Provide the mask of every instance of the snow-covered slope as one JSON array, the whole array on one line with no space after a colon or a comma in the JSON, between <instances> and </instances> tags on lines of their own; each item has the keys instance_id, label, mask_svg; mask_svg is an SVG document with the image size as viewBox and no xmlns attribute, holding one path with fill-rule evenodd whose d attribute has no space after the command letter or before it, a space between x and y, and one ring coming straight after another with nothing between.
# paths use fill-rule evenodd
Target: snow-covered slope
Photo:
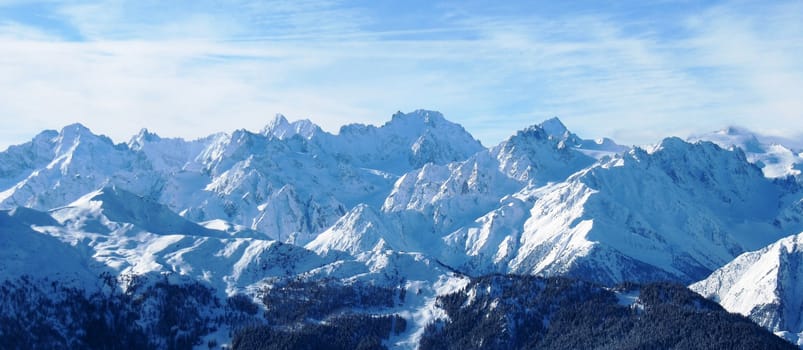
<instances>
[{"instance_id":1,"label":"snow-covered slope","mask_svg":"<svg viewBox=\"0 0 803 350\"><path fill-rule=\"evenodd\" d=\"M503 198L500 202L501 206L480 217L474 221L454 231L443 238L443 242L448 248L444 249L440 258L445 262L462 270L470 272L475 275L507 271L507 264L517 253L525 221L530 217L530 209L533 203L525 197L515 195Z\"/></svg>"},{"instance_id":2,"label":"snow-covered slope","mask_svg":"<svg viewBox=\"0 0 803 350\"><path fill-rule=\"evenodd\" d=\"M442 166L433 164L426 165L420 169L405 174L397 181L390 195L386 198L382 208L384 212L415 211L429 217L440 232L447 232L463 225L493 208L504 195L520 188L524 184L506 176L498 170L498 162L488 152L480 152L465 161Z\"/></svg>"},{"instance_id":3,"label":"snow-covered slope","mask_svg":"<svg viewBox=\"0 0 803 350\"><path fill-rule=\"evenodd\" d=\"M76 230L93 230L110 231L120 228L114 223L123 223L132 225L131 229L141 230L161 235L180 234L198 236L227 237L228 234L206 228L188 220L172 212L165 206L153 200L141 197L115 186L111 186L89 193L67 206L55 209L50 213L54 218Z\"/></svg>"},{"instance_id":4,"label":"snow-covered slope","mask_svg":"<svg viewBox=\"0 0 803 350\"><path fill-rule=\"evenodd\" d=\"M799 176L803 167L803 150L793 148L781 142L786 141L756 134L740 127L730 127L718 131L690 137L690 140L707 140L715 143L724 148L737 147L744 151L748 160L761 168L767 177L774 178L789 176Z\"/></svg>"},{"instance_id":5,"label":"snow-covered slope","mask_svg":"<svg viewBox=\"0 0 803 350\"><path fill-rule=\"evenodd\" d=\"M803 233L786 237L762 249L742 254L731 262L715 271L706 279L691 285L690 288L698 293L719 303L729 311L747 316L757 323L794 342L803 347Z\"/></svg>"},{"instance_id":6,"label":"snow-covered slope","mask_svg":"<svg viewBox=\"0 0 803 350\"><path fill-rule=\"evenodd\" d=\"M26 208L19 207L12 210L0 210L0 277L0 282L26 276L60 281L69 285L75 285L86 288L91 287L93 282L96 278L96 274L88 268L87 259L81 251L54 237L36 231L30 226L50 226L58 223L45 213Z\"/></svg>"},{"instance_id":7,"label":"snow-covered slope","mask_svg":"<svg viewBox=\"0 0 803 350\"><path fill-rule=\"evenodd\" d=\"M580 152L575 147L581 140L567 130L559 120L552 119L540 125L534 125L517 133L493 148L479 152L464 161L441 166L430 164L405 174L396 182L392 191L383 204L383 212L415 211L431 217L438 231L448 233L465 225L497 207L503 197L515 193L528 185L534 186L563 181L571 174L593 164L595 159Z\"/></svg>"},{"instance_id":8,"label":"snow-covered slope","mask_svg":"<svg viewBox=\"0 0 803 350\"><path fill-rule=\"evenodd\" d=\"M271 276L290 276L325 265L327 261L300 247L258 238L265 236L249 230L229 232L205 227L189 221L171 211L165 206L115 187L108 187L90 193L67 206L51 211L52 222L36 225L35 230L55 237L72 245L91 256L93 269L96 275L109 270L119 274L144 275L154 273L171 273L207 282L221 292L231 293L240 290Z\"/></svg>"},{"instance_id":9,"label":"snow-covered slope","mask_svg":"<svg viewBox=\"0 0 803 350\"><path fill-rule=\"evenodd\" d=\"M326 254L332 251L341 251L354 255L364 252L383 249L402 248L401 244L398 240L398 233L388 227L377 211L366 205L359 205L345 215L331 227L319 235L305 247L321 254Z\"/></svg>"},{"instance_id":10,"label":"snow-covered slope","mask_svg":"<svg viewBox=\"0 0 803 350\"><path fill-rule=\"evenodd\" d=\"M748 163L741 151L726 151L711 143L690 144L676 138L669 138L651 150L634 149L622 157L612 159L578 173L545 193L536 201L526 222L516 257L510 263L510 270L521 273L568 274L607 283L664 279L687 281L698 280L744 251L756 249L780 237L784 231L775 220L780 213L782 190L762 175L759 169Z\"/></svg>"},{"instance_id":11,"label":"snow-covered slope","mask_svg":"<svg viewBox=\"0 0 803 350\"><path fill-rule=\"evenodd\" d=\"M3 276L10 278L26 275L30 266L44 266L34 271L37 277L58 278L63 275L91 284L100 274L110 272L116 275L141 275L164 274L179 282L188 279L205 282L224 295L256 289L268 279L301 276L317 279L332 278L358 280L381 284L396 285L402 281L434 281L448 271L433 260L419 253L408 253L394 249L385 240L400 248L406 247L405 238L415 244L420 241L417 237L397 237L395 231L419 232L394 221L392 230L383 227L378 212L363 205L358 206L338 222L367 222L364 232L338 232L351 237L336 235L333 241L326 244L321 256L300 246L265 239L260 233L218 220L198 225L172 212L166 206L115 187L106 187L89 193L68 205L45 213L26 208L3 211L0 216L6 248L0 254L10 262L3 270ZM350 237L371 246L349 251ZM326 254L337 248L355 255ZM328 232L335 232L346 223L332 226ZM326 242L322 233L317 242ZM49 253L40 256L37 251Z\"/></svg>"}]
</instances>

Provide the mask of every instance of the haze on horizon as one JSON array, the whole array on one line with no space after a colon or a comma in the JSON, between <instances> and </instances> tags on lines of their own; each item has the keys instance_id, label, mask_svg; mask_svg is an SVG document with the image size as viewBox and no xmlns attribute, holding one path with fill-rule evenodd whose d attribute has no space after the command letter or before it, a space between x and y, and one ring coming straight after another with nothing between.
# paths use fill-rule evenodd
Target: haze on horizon
<instances>
[{"instance_id":1,"label":"haze on horizon","mask_svg":"<svg viewBox=\"0 0 803 350\"><path fill-rule=\"evenodd\" d=\"M557 115L570 129L585 138L610 137L623 144L647 144L669 135L685 136L736 124L761 133L803 140L803 17L803 2L797 1L662 1L651 5L627 0L613 4L580 3L466 1L458 4L440 1L385 2L295 1L233 1L224 6L211 2L26 1L0 0L0 149L29 140L40 131L78 122L121 143L145 127L163 136L191 138L242 128L259 131L278 112L292 120L308 118L332 133L344 124L355 122L381 124L397 110L407 112L421 108L441 111L447 119L461 124L488 147L523 128Z\"/></svg>"}]
</instances>

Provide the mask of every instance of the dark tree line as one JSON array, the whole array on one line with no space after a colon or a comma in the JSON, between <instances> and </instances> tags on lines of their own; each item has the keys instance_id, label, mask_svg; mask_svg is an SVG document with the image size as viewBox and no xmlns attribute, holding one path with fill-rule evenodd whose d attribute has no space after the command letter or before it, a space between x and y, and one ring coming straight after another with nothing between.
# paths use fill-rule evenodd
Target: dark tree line
<instances>
[{"instance_id":1,"label":"dark tree line","mask_svg":"<svg viewBox=\"0 0 803 350\"><path fill-rule=\"evenodd\" d=\"M298 279L289 279L276 282L258 292L265 309L265 317L271 322L277 324L284 324L300 322L307 320L320 320L331 315L351 312L355 309L375 309L388 308L394 306L398 298L403 298L403 293L399 292L399 288L388 288L361 282L347 284L331 279L327 279L311 281Z\"/></svg>"},{"instance_id":2,"label":"dark tree line","mask_svg":"<svg viewBox=\"0 0 803 350\"><path fill-rule=\"evenodd\" d=\"M796 349L796 347L739 315L728 313L717 304L703 298L683 286L669 283L654 283L641 286L633 285L622 286L621 289L638 290L639 300L636 306L620 305L615 292L586 282L562 278L541 278L530 276L497 276L481 277L473 281L463 290L438 298L438 305L446 311L449 319L439 321L428 326L421 340L420 349L682 349Z\"/></svg>"},{"instance_id":3,"label":"dark tree line","mask_svg":"<svg viewBox=\"0 0 803 350\"><path fill-rule=\"evenodd\" d=\"M265 308L264 314L268 324L245 327L236 332L233 339L233 349L385 349L381 342L392 334L398 334L406 330L406 320L396 315L372 315L372 311L387 309L402 301L405 295L402 288L388 288L360 282L346 284L337 280L327 279L311 281L299 279L288 279L275 282L260 291L259 296Z\"/></svg>"},{"instance_id":4,"label":"dark tree line","mask_svg":"<svg viewBox=\"0 0 803 350\"><path fill-rule=\"evenodd\" d=\"M202 337L223 327L231 329L234 349L384 349L384 340L407 330L407 320L387 312L403 298L400 288L387 288L364 283L345 283L335 280L306 281L297 279L278 280L260 292L256 304L249 296L235 295L222 300L209 287L197 282L172 283L164 276L142 276L123 280L126 290L117 288L118 276L104 275L98 282L111 287L92 293L56 282L25 277L0 283L0 349L41 349L64 348L99 349L188 349L198 346L218 346L213 341L202 345ZM717 304L705 299L682 286L670 283L626 284L611 290L586 282L563 278L542 278L530 276L494 275L474 279L461 291L438 297L436 304L446 312L448 319L434 322L426 328L420 343L421 349L635 349L669 348L676 349L797 349L792 345L741 316L728 313ZM638 302L633 305L622 305L617 293L638 292Z\"/></svg>"},{"instance_id":5,"label":"dark tree line","mask_svg":"<svg viewBox=\"0 0 803 350\"><path fill-rule=\"evenodd\" d=\"M125 280L127 288L125 292L118 288L116 277L106 274L100 277L98 283L107 286L105 292L97 291L89 293L85 290L65 285L59 281L37 280L26 277L11 281L7 280L0 284L0 349L190 349L201 344L201 337L224 325L238 326L248 321L254 323L248 317L258 305L252 303L248 305L239 297L223 303L210 288L197 282L173 283L162 277L151 279L141 276Z\"/></svg>"},{"instance_id":6,"label":"dark tree line","mask_svg":"<svg viewBox=\"0 0 803 350\"><path fill-rule=\"evenodd\" d=\"M224 327L230 330L239 347L249 349L268 340L286 348L296 348L317 342L315 347L377 349L382 348L382 341L393 333L397 334L406 330L406 320L394 315L373 315L369 312L393 307L401 298L398 288L386 288L364 283L345 284L334 280L305 281L294 279L278 280L260 293L261 306L245 295L233 295L222 301L209 286L194 281L172 282L164 275L138 276L117 276L103 274L97 283L106 287L92 293L56 281L36 280L26 277L0 283L0 349L54 349L58 348L103 349L188 349L203 345L215 348L216 342L202 343L202 337Z\"/></svg>"},{"instance_id":7,"label":"dark tree line","mask_svg":"<svg viewBox=\"0 0 803 350\"><path fill-rule=\"evenodd\" d=\"M385 316L363 315L351 314L332 318L323 323L306 323L294 328L285 328L266 325L246 328L236 334L232 344L234 349L241 350L283 350L298 349L321 350L350 350L354 349L367 350L386 349L381 340L388 338L391 334L400 334L406 327L406 321L397 315Z\"/></svg>"}]
</instances>

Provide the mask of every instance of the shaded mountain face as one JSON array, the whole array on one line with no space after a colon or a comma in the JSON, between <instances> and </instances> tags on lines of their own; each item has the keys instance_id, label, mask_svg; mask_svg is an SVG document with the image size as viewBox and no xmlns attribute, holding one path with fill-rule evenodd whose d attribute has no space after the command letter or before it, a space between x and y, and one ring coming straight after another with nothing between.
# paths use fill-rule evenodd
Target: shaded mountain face
<instances>
[{"instance_id":1,"label":"shaded mountain face","mask_svg":"<svg viewBox=\"0 0 803 350\"><path fill-rule=\"evenodd\" d=\"M688 142L672 137L646 149L624 147L608 139L584 140L555 118L527 127L492 148L485 148L461 127L433 111L398 113L382 126L348 124L332 135L307 120L291 122L279 114L258 133L242 130L191 141L161 137L144 129L127 143L118 145L78 124L39 134L31 142L0 152L0 227L4 242L0 274L14 295L57 281L63 293L54 296L52 314L65 314L112 329L138 315L142 327L159 323L165 300L182 295L184 286L207 299L181 299L207 317L191 335L191 343L228 344L242 323L256 327L237 336L238 344L260 344L260 339L297 339L302 344L318 337L345 337L356 326L376 329L372 336L343 346L417 348L434 320L447 318L442 297L474 283L468 276L507 274L572 277L588 282L566 282L565 290L594 290L586 301L607 303L611 296L588 281L611 288L625 281L645 282L668 280L685 284L700 280L746 251L757 250L789 234L803 231L803 191L798 178L773 176L756 158L749 142L727 149L710 142ZM277 320L248 310L258 309L277 317L283 313L270 308L281 300L303 314L319 307L301 301L318 300L329 308L293 330L269 325ZM100 309L106 296L127 313L97 321L58 302L68 295ZM328 305L321 296L332 291L335 298L354 285L366 286L366 294L382 294L380 306L360 303L374 298L349 293L346 304ZM628 316L621 319L620 331L640 337L650 329L626 326L642 321ZM189 340L169 332L146 341L156 347ZM328 292L294 298L298 286L314 286ZM234 301L240 312L218 306L237 296L250 302L269 299L269 304ZM84 340L47 338L65 346L89 344ZM786 315L764 326L785 323L784 330L795 330ZM53 330L62 335L78 330L62 325ZM167 297L139 305L134 301L161 295ZM240 321L219 323L233 312ZM669 345L673 340L651 340L647 344ZM600 306L619 316L626 310ZM486 340L511 345L519 340ZM699 315L682 313L689 323ZM550 279L530 286L539 290ZM335 318L340 325L320 323ZM133 329L132 337L149 329Z\"/></svg>"},{"instance_id":2,"label":"shaded mountain face","mask_svg":"<svg viewBox=\"0 0 803 350\"><path fill-rule=\"evenodd\" d=\"M70 285L76 284L81 286L95 279L96 274L85 266L89 257L53 236L35 231L32 226L46 226L59 225L54 219L45 213L31 209L19 207L12 210L0 210L0 266L0 281L14 280L24 276L31 276L35 277L46 276Z\"/></svg>"}]
</instances>

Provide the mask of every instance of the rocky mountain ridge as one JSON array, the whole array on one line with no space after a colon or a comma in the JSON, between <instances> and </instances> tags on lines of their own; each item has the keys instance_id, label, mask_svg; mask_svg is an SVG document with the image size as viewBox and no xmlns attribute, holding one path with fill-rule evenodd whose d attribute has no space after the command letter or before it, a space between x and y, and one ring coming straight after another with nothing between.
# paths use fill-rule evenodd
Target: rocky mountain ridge
<instances>
[{"instance_id":1,"label":"rocky mountain ridge","mask_svg":"<svg viewBox=\"0 0 803 350\"><path fill-rule=\"evenodd\" d=\"M39 134L31 142L0 151L0 218L5 244L0 255L6 261L0 274L7 281L29 278L59 281L67 286L97 291L99 275L114 276L122 288L138 275L157 282L162 275L170 283L201 283L222 300L241 294L257 299L262 291L294 281L338 281L346 284L365 283L407 294L382 312L404 316L408 327L387 340L394 347L415 348L427 325L443 315L436 306L438 297L460 288L468 278L491 274L514 274L570 277L611 287L624 282L647 283L664 280L687 284L702 280L746 252L758 250L803 230L803 188L799 170L799 155L779 145L768 145L744 132L715 134L688 141L670 137L651 147L624 147L609 139L583 140L555 118L525 128L496 146L486 148L461 127L436 112L423 110L396 114L382 126L351 124L332 135L307 120L291 122L279 114L260 133L241 130L190 141L161 137L144 129L127 143L118 144L77 124ZM761 313L761 318L785 321L759 323L777 332L798 333L800 328L776 307ZM224 332L205 334L206 340L224 343L232 339ZM780 284L760 284L768 296L797 279ZM752 310L733 309L725 302L725 308L753 317ZM54 255L64 260L46 267ZM728 291L706 291L712 297Z\"/></svg>"}]
</instances>

